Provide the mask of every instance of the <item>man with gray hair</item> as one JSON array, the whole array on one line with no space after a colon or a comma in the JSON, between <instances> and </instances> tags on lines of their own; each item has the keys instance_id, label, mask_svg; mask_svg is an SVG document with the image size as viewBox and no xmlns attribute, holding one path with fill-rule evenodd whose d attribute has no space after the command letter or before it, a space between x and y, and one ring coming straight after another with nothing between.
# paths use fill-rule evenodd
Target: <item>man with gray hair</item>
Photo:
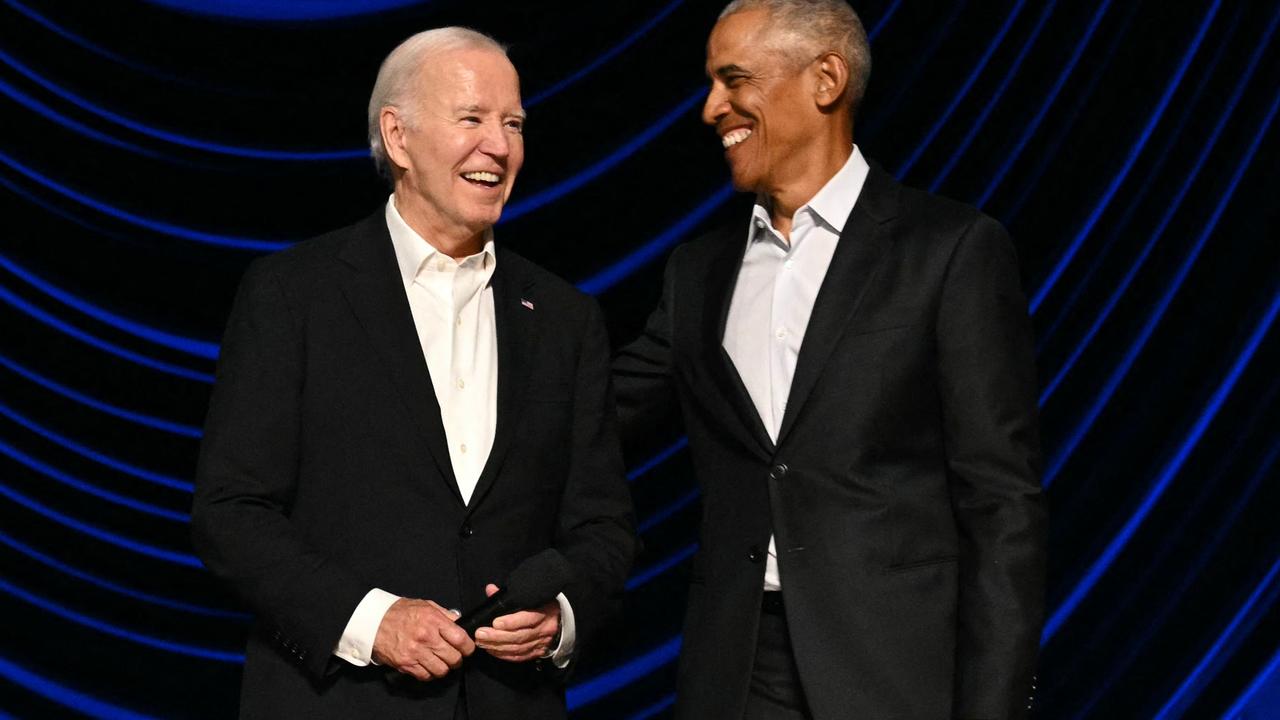
<instances>
[{"instance_id":1,"label":"man with gray hair","mask_svg":"<svg viewBox=\"0 0 1280 720\"><path fill-rule=\"evenodd\" d=\"M718 134L735 186L756 196L749 217L674 250L668 262L661 301L639 338L623 349L613 365L624 438L631 447L681 415L703 497L701 537L692 572L677 686L677 718L815 719L1006 719L1026 716L1043 610L1046 522L1040 486L1035 374L1029 321L1012 244L999 223L967 206L905 187L863 156L852 135L872 63L863 26L844 0L736 0L725 9L708 39L706 68L711 84L702 117Z\"/></svg>"},{"instance_id":2,"label":"man with gray hair","mask_svg":"<svg viewBox=\"0 0 1280 720\"><path fill-rule=\"evenodd\" d=\"M195 547L211 571L228 581L257 615L243 670L242 718L564 718L563 669L588 645L619 598L635 552L634 525L615 428L608 371L608 339L595 301L494 241L493 230L524 160L519 77L499 43L471 29L443 28L411 36L383 61L369 105L369 141L375 161L394 189L385 206L363 221L251 263L229 319L200 455L192 523ZM459 612L481 606L527 557L549 557L564 581L469 633L458 624Z\"/></svg>"}]
</instances>

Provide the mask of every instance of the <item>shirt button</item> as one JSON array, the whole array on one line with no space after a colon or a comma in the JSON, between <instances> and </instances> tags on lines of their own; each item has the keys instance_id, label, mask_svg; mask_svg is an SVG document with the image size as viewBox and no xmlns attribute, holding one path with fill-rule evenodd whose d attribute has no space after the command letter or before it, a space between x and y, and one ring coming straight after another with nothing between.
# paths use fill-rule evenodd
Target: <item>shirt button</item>
<instances>
[{"instance_id":1,"label":"shirt button","mask_svg":"<svg viewBox=\"0 0 1280 720\"><path fill-rule=\"evenodd\" d=\"M775 337L778 339L784 339L787 335L785 328L778 328L775 333Z\"/></svg>"},{"instance_id":2,"label":"shirt button","mask_svg":"<svg viewBox=\"0 0 1280 720\"><path fill-rule=\"evenodd\" d=\"M463 321L461 317L458 317L456 321L456 325L460 328L463 322Z\"/></svg>"},{"instance_id":3,"label":"shirt button","mask_svg":"<svg viewBox=\"0 0 1280 720\"><path fill-rule=\"evenodd\" d=\"M460 390L465 388L465 382L463 379L459 378L457 381L457 386Z\"/></svg>"},{"instance_id":4,"label":"shirt button","mask_svg":"<svg viewBox=\"0 0 1280 720\"><path fill-rule=\"evenodd\" d=\"M467 452L467 445L463 442L460 446L460 452L464 454Z\"/></svg>"},{"instance_id":5,"label":"shirt button","mask_svg":"<svg viewBox=\"0 0 1280 720\"><path fill-rule=\"evenodd\" d=\"M436 266L437 270L442 272L446 270L446 263L442 260L438 260Z\"/></svg>"}]
</instances>

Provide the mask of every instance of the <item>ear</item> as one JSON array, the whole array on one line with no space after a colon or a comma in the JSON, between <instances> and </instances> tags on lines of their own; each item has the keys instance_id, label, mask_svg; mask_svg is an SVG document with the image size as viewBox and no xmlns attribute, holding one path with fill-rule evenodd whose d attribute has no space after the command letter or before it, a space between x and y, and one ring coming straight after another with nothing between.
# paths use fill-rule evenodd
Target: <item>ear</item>
<instances>
[{"instance_id":1,"label":"ear","mask_svg":"<svg viewBox=\"0 0 1280 720\"><path fill-rule=\"evenodd\" d=\"M409 167L408 156L405 146L405 126L406 118L398 108L386 106L380 110L379 120L382 142L388 156L393 164L403 169Z\"/></svg>"},{"instance_id":2,"label":"ear","mask_svg":"<svg viewBox=\"0 0 1280 720\"><path fill-rule=\"evenodd\" d=\"M815 77L815 101L819 108L825 111L833 109L842 99L846 91L849 81L849 65L845 58L835 52L828 52L816 59L811 67Z\"/></svg>"}]
</instances>

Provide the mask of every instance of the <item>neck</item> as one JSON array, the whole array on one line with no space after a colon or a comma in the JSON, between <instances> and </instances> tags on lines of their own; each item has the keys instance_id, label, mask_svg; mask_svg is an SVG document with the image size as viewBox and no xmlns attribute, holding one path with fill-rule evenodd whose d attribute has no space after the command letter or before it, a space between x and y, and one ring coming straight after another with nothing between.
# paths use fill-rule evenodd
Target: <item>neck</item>
<instances>
[{"instance_id":1,"label":"neck","mask_svg":"<svg viewBox=\"0 0 1280 720\"><path fill-rule=\"evenodd\" d=\"M479 230L451 222L432 211L412 193L405 192L398 186L394 194L396 210L407 225L436 250L458 260L474 255L483 249L487 228Z\"/></svg>"},{"instance_id":2,"label":"neck","mask_svg":"<svg viewBox=\"0 0 1280 720\"><path fill-rule=\"evenodd\" d=\"M798 209L807 203L840 171L852 153L853 145L852 130L842 125L828 125L827 132L806 143L801 152L792 155L774 187L768 188L764 194L768 199L771 218L774 228L788 240L793 218Z\"/></svg>"}]
</instances>

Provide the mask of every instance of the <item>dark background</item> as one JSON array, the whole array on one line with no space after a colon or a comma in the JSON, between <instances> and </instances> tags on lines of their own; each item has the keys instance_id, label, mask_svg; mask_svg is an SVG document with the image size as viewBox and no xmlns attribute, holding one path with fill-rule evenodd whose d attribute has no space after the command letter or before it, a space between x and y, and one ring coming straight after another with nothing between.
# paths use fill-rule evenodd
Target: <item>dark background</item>
<instances>
[{"instance_id":1,"label":"dark background","mask_svg":"<svg viewBox=\"0 0 1280 720\"><path fill-rule=\"evenodd\" d=\"M0 716L230 717L235 709L246 616L190 557L186 521L194 461L220 332L241 271L256 254L365 217L387 197L363 149L365 106L379 60L406 35L434 25L471 24L511 44L529 111L526 164L497 238L599 296L617 343L632 336L657 297L663 258L672 246L724 221L743 222L714 135L697 120L704 92L703 44L721 4L695 0L497 3L478 0L48 2L0 0L0 384ZM1041 717L1280 717L1280 484L1280 376L1277 107L1280 76L1276 2L976 1L867 0L858 7L873 38L874 71L857 138L862 150L907 183L976 204L1009 226L1017 243L1036 325L1052 528L1050 608L1036 694ZM677 427L655 444L673 448L631 474L646 549L630 585L625 618L576 675L568 697L577 719L668 715L687 563L696 537L697 498Z\"/></svg>"}]
</instances>

